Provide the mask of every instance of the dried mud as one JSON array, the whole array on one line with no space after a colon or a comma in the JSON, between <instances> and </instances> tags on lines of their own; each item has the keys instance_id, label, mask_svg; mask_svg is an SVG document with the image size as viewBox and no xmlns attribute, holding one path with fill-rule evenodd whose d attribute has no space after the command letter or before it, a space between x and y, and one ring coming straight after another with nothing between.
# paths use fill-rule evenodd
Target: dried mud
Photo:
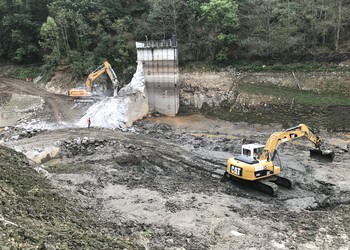
<instances>
[{"instance_id":1,"label":"dried mud","mask_svg":"<svg viewBox=\"0 0 350 250\"><path fill-rule=\"evenodd\" d=\"M150 117L137 122L130 129L120 130L67 128L52 131L40 130L33 131L25 128L12 128L2 132L1 137L4 145L25 153L35 150L39 152L51 147L58 147L61 153L52 159L48 156L39 167L7 149L3 154L2 171L8 171L10 166L26 167L36 181L29 178L18 179L19 171L0 177L1 199L17 201L1 203L6 206L1 212L4 217L20 227L25 233L14 233L19 227L2 222L1 226L4 231L0 240L8 247L39 247L45 242L43 246L54 248L63 241L62 249L87 249L243 249L347 249L350 245L350 175L349 134L320 131L320 135L325 139L326 147L334 149L336 154L334 163L319 162L309 158L311 143L305 140L295 141L281 145L279 152L283 176L292 180L294 185L292 190L281 188L277 197L271 197L243 185L231 182L219 182L225 170L227 158L240 153L241 143L256 142L264 143L270 134L283 128L281 124L273 122L266 125L229 122L197 115L173 117ZM71 113L51 118L72 117L74 110L57 110ZM31 214L26 212L32 198L37 205L32 205ZM34 190L38 195L28 196L28 190ZM33 171L34 166L39 170L40 176ZM66 100L57 98L57 105Z\"/></svg>"}]
</instances>

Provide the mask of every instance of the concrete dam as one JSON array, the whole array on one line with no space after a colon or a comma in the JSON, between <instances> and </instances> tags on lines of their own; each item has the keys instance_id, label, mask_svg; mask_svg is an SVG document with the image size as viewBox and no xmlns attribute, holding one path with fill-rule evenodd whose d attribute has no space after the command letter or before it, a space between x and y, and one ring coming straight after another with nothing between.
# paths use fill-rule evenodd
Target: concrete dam
<instances>
[{"instance_id":1,"label":"concrete dam","mask_svg":"<svg viewBox=\"0 0 350 250\"><path fill-rule=\"evenodd\" d=\"M170 116L174 116L178 113L179 107L179 95L180 81L178 63L178 53L176 36L172 36L172 38L167 40L136 42L137 56L137 61L143 63L143 68L145 77L149 106L150 109L164 115Z\"/></svg>"}]
</instances>

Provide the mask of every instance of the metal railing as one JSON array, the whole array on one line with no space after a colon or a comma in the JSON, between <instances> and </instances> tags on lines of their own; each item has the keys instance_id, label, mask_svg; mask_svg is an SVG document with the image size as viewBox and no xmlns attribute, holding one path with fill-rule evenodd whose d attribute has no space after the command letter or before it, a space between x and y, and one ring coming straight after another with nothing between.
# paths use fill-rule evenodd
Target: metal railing
<instances>
[{"instance_id":1,"label":"metal railing","mask_svg":"<svg viewBox=\"0 0 350 250\"><path fill-rule=\"evenodd\" d=\"M137 43L142 43L144 44L144 48L164 48L173 47L177 47L177 42L176 37L174 34L170 39L164 40L153 41L153 40L140 41Z\"/></svg>"}]
</instances>

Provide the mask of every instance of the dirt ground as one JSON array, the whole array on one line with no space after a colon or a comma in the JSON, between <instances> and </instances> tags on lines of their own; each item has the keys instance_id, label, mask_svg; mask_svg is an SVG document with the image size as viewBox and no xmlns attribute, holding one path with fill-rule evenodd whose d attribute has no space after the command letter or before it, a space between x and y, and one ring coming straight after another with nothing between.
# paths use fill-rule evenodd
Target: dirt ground
<instances>
[{"instance_id":1,"label":"dirt ground","mask_svg":"<svg viewBox=\"0 0 350 250\"><path fill-rule=\"evenodd\" d=\"M77 107L72 100L64 96L50 94L18 80L0 78L0 89L8 95L21 92L40 95L45 101L42 110L33 115L37 121L64 122L67 127L58 129L33 129L35 124L11 128L1 132L2 144L28 155L35 155L48 149L59 148L59 153L53 157L49 156L43 159L40 168L61 194L71 199L82 208L81 212L92 218L96 223L107 224L112 228L116 228L118 235L131 238L147 249L350 249L350 174L348 170L350 163L350 134L321 131L320 136L324 137L327 147L336 151L335 161L331 163L320 162L309 158L310 141L301 140L281 145L279 153L283 176L292 180L294 185L292 190L281 188L277 197L272 197L240 184L229 182L220 182L228 158L239 154L242 143L255 142L264 143L270 134L283 129L280 124L265 125L228 122L207 118L199 114L173 117L149 117L137 122L131 128L122 130L92 129L77 129L72 126L78 112L83 112L85 107Z\"/></svg>"}]
</instances>

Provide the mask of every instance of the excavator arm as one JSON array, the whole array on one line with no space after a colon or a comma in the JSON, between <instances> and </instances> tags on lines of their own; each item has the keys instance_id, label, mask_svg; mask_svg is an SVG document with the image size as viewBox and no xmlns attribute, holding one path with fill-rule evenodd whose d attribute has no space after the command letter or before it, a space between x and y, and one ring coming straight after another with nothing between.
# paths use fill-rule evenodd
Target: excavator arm
<instances>
[{"instance_id":1,"label":"excavator arm","mask_svg":"<svg viewBox=\"0 0 350 250\"><path fill-rule=\"evenodd\" d=\"M113 69L110 64L106 61L104 63L97 68L92 72L91 72L87 78L85 83L85 87L80 87L74 88L69 90L68 94L73 97L80 98L90 98L92 95L92 83L102 74L106 72L111 80L113 84L113 86L114 96L118 95L117 94L119 82L118 83L117 77Z\"/></svg>"},{"instance_id":2,"label":"excavator arm","mask_svg":"<svg viewBox=\"0 0 350 250\"><path fill-rule=\"evenodd\" d=\"M263 153L260 156L259 160L273 160L277 152L277 147L278 149L279 144L302 137L306 137L308 139L314 144L316 148L317 149L312 152L322 152L320 148L323 142L322 141L309 127L304 124L300 124L300 125L290 128L280 132L277 132L273 133L267 141L265 145ZM333 155L330 157L334 157L334 153Z\"/></svg>"},{"instance_id":3,"label":"excavator arm","mask_svg":"<svg viewBox=\"0 0 350 250\"><path fill-rule=\"evenodd\" d=\"M85 86L87 91L91 92L91 90L92 82L96 79L102 74L106 71L105 67L102 65L100 66L92 72L91 72L87 78L86 83L85 81Z\"/></svg>"},{"instance_id":4,"label":"excavator arm","mask_svg":"<svg viewBox=\"0 0 350 250\"><path fill-rule=\"evenodd\" d=\"M87 79L85 84L86 88L87 91L91 92L91 90L92 82L105 72L107 73L113 84L114 89L116 89L118 85L119 81L118 83L117 77L113 69L110 64L106 61L105 62L91 73L89 75Z\"/></svg>"},{"instance_id":5,"label":"excavator arm","mask_svg":"<svg viewBox=\"0 0 350 250\"><path fill-rule=\"evenodd\" d=\"M115 90L116 91L119 83L117 79L116 73L114 71L110 64L106 61L105 60L104 64L106 71L113 84L113 86ZM114 93L116 94L118 93Z\"/></svg>"}]
</instances>

